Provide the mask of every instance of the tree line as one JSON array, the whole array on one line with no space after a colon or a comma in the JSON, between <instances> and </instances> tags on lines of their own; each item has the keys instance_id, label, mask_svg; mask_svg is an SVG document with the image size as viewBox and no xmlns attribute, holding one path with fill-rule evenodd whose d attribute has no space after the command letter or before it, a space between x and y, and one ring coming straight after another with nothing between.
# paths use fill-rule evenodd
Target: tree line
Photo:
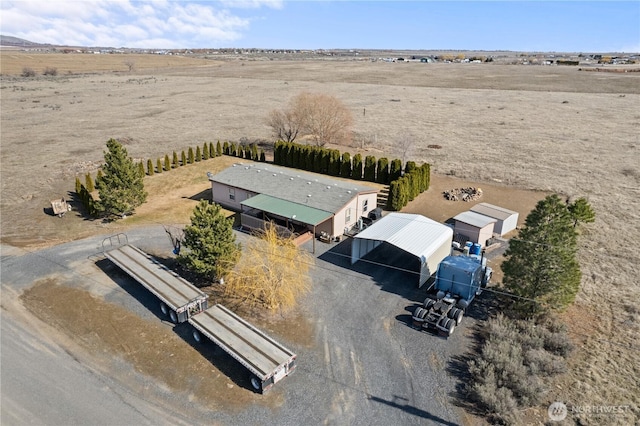
<instances>
[{"instance_id":1,"label":"tree line","mask_svg":"<svg viewBox=\"0 0 640 426\"><path fill-rule=\"evenodd\" d=\"M361 180L390 185L387 207L390 210L399 211L417 196L428 189L430 184L430 166L427 162L419 166L413 161L407 161L403 167L402 160L394 158L391 162L385 157L376 160L375 156L368 155L363 159L360 153L356 153L352 158L350 153L318 146L308 145L282 141L277 141L274 145L274 164L332 176Z\"/></svg>"}]
</instances>

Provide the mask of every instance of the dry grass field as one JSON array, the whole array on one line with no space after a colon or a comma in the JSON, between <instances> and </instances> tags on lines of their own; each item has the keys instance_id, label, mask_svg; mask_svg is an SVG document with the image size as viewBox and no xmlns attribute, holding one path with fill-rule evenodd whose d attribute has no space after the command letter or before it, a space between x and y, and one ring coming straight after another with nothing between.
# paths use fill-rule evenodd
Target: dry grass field
<instances>
[{"instance_id":1,"label":"dry grass field","mask_svg":"<svg viewBox=\"0 0 640 426\"><path fill-rule=\"evenodd\" d=\"M227 61L157 56L135 57L135 70L128 72L121 55L34 55L1 51L1 242L24 246L48 245L97 232L111 232L105 225L69 216L61 219L45 215L50 200L72 192L74 177L96 169L109 138L121 139L134 159L152 159L217 140L271 140L270 130L263 122L270 109L284 107L290 98L304 89L338 96L355 114L353 145L340 150L430 162L436 175L443 179L459 178L493 188L493 193L528 190L559 193L566 197L588 196L598 219L583 229L579 257L583 274L582 289L574 306L563 314L577 348L571 361L571 371L557 379L546 401L564 401L577 406L629 405L635 408L631 415L606 417L606 423L630 424L640 421L640 369L639 365L640 299L636 268L640 263L640 213L640 73L586 73L574 67L514 66L491 64L438 64L337 61ZM184 223L188 208L175 217L161 216L172 200L188 199L209 186L200 170L191 176L183 170L185 187L173 188L162 200L141 209L156 209L157 221ZM57 66L58 77L19 78L23 66L38 69ZM425 212L439 198L432 190L408 206L406 211ZM535 196L522 204L505 194L505 207L528 211ZM546 406L528 415L544 422ZM602 423L602 417L583 416L584 423ZM150 182L169 177L155 175Z\"/></svg>"}]
</instances>

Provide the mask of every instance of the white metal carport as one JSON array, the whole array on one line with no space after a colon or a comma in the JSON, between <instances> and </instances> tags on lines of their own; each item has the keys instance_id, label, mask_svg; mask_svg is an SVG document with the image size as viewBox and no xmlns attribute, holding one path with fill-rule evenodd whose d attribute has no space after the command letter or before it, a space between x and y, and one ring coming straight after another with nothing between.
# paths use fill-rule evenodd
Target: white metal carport
<instances>
[{"instance_id":1,"label":"white metal carport","mask_svg":"<svg viewBox=\"0 0 640 426\"><path fill-rule=\"evenodd\" d=\"M447 226L420 215L400 213L390 213L355 236L352 242L351 251L351 263L353 264L380 245L386 242L420 259L420 276L418 285L420 288L437 269L438 265L446 256L450 255L453 232L451 228Z\"/></svg>"}]
</instances>

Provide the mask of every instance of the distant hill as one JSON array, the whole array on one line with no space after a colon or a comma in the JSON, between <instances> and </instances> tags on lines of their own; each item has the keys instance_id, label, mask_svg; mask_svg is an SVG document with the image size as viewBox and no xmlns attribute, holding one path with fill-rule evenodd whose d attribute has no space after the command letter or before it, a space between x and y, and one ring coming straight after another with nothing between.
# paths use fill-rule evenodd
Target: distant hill
<instances>
[{"instance_id":1,"label":"distant hill","mask_svg":"<svg viewBox=\"0 0 640 426\"><path fill-rule=\"evenodd\" d=\"M51 46L51 44L36 43L16 37L3 35L0 35L0 46L15 47L38 47Z\"/></svg>"}]
</instances>

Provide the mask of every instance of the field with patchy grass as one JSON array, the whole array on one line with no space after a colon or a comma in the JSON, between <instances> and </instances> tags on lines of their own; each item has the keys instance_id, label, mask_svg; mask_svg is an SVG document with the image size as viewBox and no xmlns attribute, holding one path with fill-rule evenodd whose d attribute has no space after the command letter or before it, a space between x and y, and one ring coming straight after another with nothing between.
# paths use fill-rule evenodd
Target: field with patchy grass
<instances>
[{"instance_id":1,"label":"field with patchy grass","mask_svg":"<svg viewBox=\"0 0 640 426\"><path fill-rule=\"evenodd\" d=\"M331 61L217 61L149 56L136 60L136 67L129 73L118 55L29 55L18 52L1 52L2 82L1 150L1 221L2 243L29 246L48 245L98 232L112 232L114 226L70 216L61 219L44 214L51 199L69 196L75 176L97 170L108 138L121 139L133 158L145 161L217 140L271 141L270 129L263 122L270 109L284 107L291 97L304 90L335 95L354 111L354 141L342 151L432 163L434 173L509 190L553 191L567 197L588 196L598 218L582 230L579 258L583 273L582 288L575 305L562 315L577 349L569 361L570 371L557 379L545 402L563 401L576 406L631 405L633 418L612 415L606 423L628 424L640 418L640 370L638 366L640 315L636 268L638 264L640 173L640 77L637 73L585 73L573 67L516 66L492 64L437 64ZM165 223L184 223L194 198L209 186L203 173L208 164L146 179L150 188L162 180L165 194L139 210L138 215L126 220L135 224L147 219ZM432 190L410 204L405 211L426 212L440 198ZM23 67L39 68L58 67L58 77L18 78ZM184 200L184 209L172 216L173 200ZM601 424L602 418L582 414L584 423ZM545 421L546 405L529 415Z\"/></svg>"}]
</instances>

